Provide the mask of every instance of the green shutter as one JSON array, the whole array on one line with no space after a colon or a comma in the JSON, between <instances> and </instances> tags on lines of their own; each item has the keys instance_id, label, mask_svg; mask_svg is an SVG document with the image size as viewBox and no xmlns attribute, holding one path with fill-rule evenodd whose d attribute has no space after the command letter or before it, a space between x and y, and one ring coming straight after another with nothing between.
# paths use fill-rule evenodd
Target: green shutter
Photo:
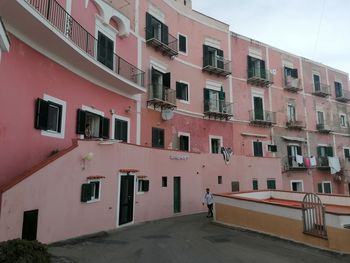
<instances>
[{"instance_id":1,"label":"green shutter","mask_svg":"<svg viewBox=\"0 0 350 263\"><path fill-rule=\"evenodd\" d=\"M146 40L148 40L152 38L153 38L153 34L152 21L152 16L148 13L146 13Z\"/></svg>"},{"instance_id":2,"label":"green shutter","mask_svg":"<svg viewBox=\"0 0 350 263\"><path fill-rule=\"evenodd\" d=\"M254 70L255 72L254 63L254 58L253 58L249 56L247 57L248 73L248 78L254 77L255 74Z\"/></svg>"},{"instance_id":3,"label":"green shutter","mask_svg":"<svg viewBox=\"0 0 350 263\"><path fill-rule=\"evenodd\" d=\"M321 157L321 152L322 146L317 146L317 156L320 157Z\"/></svg>"},{"instance_id":4,"label":"green shutter","mask_svg":"<svg viewBox=\"0 0 350 263\"><path fill-rule=\"evenodd\" d=\"M318 188L318 193L323 193L323 190L322 183L319 183L317 184Z\"/></svg>"},{"instance_id":5,"label":"green shutter","mask_svg":"<svg viewBox=\"0 0 350 263\"><path fill-rule=\"evenodd\" d=\"M260 69L261 73L260 71L261 75L260 73L261 78L266 79L267 79L266 73L265 62L266 61L260 60Z\"/></svg>"},{"instance_id":6,"label":"green shutter","mask_svg":"<svg viewBox=\"0 0 350 263\"><path fill-rule=\"evenodd\" d=\"M99 137L104 139L108 139L109 137L109 120L108 118L100 117L100 124Z\"/></svg>"},{"instance_id":7,"label":"green shutter","mask_svg":"<svg viewBox=\"0 0 350 263\"><path fill-rule=\"evenodd\" d=\"M297 146L297 153L298 155L302 155L302 150L300 146Z\"/></svg>"},{"instance_id":8,"label":"green shutter","mask_svg":"<svg viewBox=\"0 0 350 263\"><path fill-rule=\"evenodd\" d=\"M178 99L182 99L182 90L181 92L182 87L182 83L178 82L176 82L176 98Z\"/></svg>"},{"instance_id":9,"label":"green shutter","mask_svg":"<svg viewBox=\"0 0 350 263\"><path fill-rule=\"evenodd\" d=\"M142 191L144 192L148 192L149 190L149 180L143 180L142 183Z\"/></svg>"},{"instance_id":10,"label":"green shutter","mask_svg":"<svg viewBox=\"0 0 350 263\"><path fill-rule=\"evenodd\" d=\"M276 188L276 184L275 180L269 179L271 180L267 180L267 189L275 190Z\"/></svg>"},{"instance_id":11,"label":"green shutter","mask_svg":"<svg viewBox=\"0 0 350 263\"><path fill-rule=\"evenodd\" d=\"M209 47L207 45L203 45L203 67L205 67L209 65L210 65L209 60Z\"/></svg>"},{"instance_id":12,"label":"green shutter","mask_svg":"<svg viewBox=\"0 0 350 263\"><path fill-rule=\"evenodd\" d=\"M262 142L257 142L259 141L255 142L255 141L253 142L254 156L261 157L263 156Z\"/></svg>"},{"instance_id":13,"label":"green shutter","mask_svg":"<svg viewBox=\"0 0 350 263\"><path fill-rule=\"evenodd\" d=\"M110 39L106 37L106 56L105 65L109 68L113 70L114 54L114 44L113 40ZM120 69L118 65L118 68L115 69L118 74L119 74Z\"/></svg>"},{"instance_id":14,"label":"green shutter","mask_svg":"<svg viewBox=\"0 0 350 263\"><path fill-rule=\"evenodd\" d=\"M326 156L333 157L333 147L329 146L330 147L326 147Z\"/></svg>"},{"instance_id":15,"label":"green shutter","mask_svg":"<svg viewBox=\"0 0 350 263\"><path fill-rule=\"evenodd\" d=\"M344 149L344 154L345 158L350 158L350 150L348 149Z\"/></svg>"},{"instance_id":16,"label":"green shutter","mask_svg":"<svg viewBox=\"0 0 350 263\"><path fill-rule=\"evenodd\" d=\"M171 73L169 72L164 74L163 75L163 85L165 89L170 89L171 85Z\"/></svg>"},{"instance_id":17,"label":"green shutter","mask_svg":"<svg viewBox=\"0 0 350 263\"><path fill-rule=\"evenodd\" d=\"M292 69L291 72L291 77L294 78L298 78L298 70L296 69Z\"/></svg>"},{"instance_id":18,"label":"green shutter","mask_svg":"<svg viewBox=\"0 0 350 263\"><path fill-rule=\"evenodd\" d=\"M169 43L168 38L168 26L167 26L164 24L163 23L161 27L162 29L162 34L161 39L162 43L166 44L167 45L169 44L168 41Z\"/></svg>"},{"instance_id":19,"label":"green shutter","mask_svg":"<svg viewBox=\"0 0 350 263\"><path fill-rule=\"evenodd\" d=\"M38 129L45 130L47 129L48 119L48 111L49 103L46 101L39 98L37 98L36 103L36 109L35 124L35 128Z\"/></svg>"},{"instance_id":20,"label":"green shutter","mask_svg":"<svg viewBox=\"0 0 350 263\"><path fill-rule=\"evenodd\" d=\"M81 191L81 202L86 202L91 200L92 190L93 185L89 183L85 184L82 184Z\"/></svg>"},{"instance_id":21,"label":"green shutter","mask_svg":"<svg viewBox=\"0 0 350 263\"><path fill-rule=\"evenodd\" d=\"M209 96L209 91L210 93L209 89L204 88L204 112L208 112L209 110L209 105L210 101Z\"/></svg>"},{"instance_id":22,"label":"green shutter","mask_svg":"<svg viewBox=\"0 0 350 263\"><path fill-rule=\"evenodd\" d=\"M253 190L258 190L258 180L253 180L252 182L253 186Z\"/></svg>"},{"instance_id":23,"label":"green shutter","mask_svg":"<svg viewBox=\"0 0 350 263\"><path fill-rule=\"evenodd\" d=\"M76 133L79 134L85 134L86 118L86 112L80 109L78 109L77 112L77 116Z\"/></svg>"},{"instance_id":24,"label":"green shutter","mask_svg":"<svg viewBox=\"0 0 350 263\"><path fill-rule=\"evenodd\" d=\"M217 62L217 68L224 69L224 63L223 61L224 60L218 59ZM223 59L224 54L223 50L217 49L217 56L222 57L222 58Z\"/></svg>"}]
</instances>

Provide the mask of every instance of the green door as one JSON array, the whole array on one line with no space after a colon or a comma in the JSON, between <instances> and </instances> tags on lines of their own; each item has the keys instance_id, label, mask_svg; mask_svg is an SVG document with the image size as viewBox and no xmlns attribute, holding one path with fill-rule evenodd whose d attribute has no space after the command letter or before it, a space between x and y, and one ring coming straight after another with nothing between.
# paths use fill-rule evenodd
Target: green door
<instances>
[{"instance_id":1,"label":"green door","mask_svg":"<svg viewBox=\"0 0 350 263\"><path fill-rule=\"evenodd\" d=\"M181 211L181 177L174 177L174 213L180 213Z\"/></svg>"},{"instance_id":2,"label":"green door","mask_svg":"<svg viewBox=\"0 0 350 263\"><path fill-rule=\"evenodd\" d=\"M254 97L254 119L257 120L264 120L263 102L263 99L260 97Z\"/></svg>"}]
</instances>

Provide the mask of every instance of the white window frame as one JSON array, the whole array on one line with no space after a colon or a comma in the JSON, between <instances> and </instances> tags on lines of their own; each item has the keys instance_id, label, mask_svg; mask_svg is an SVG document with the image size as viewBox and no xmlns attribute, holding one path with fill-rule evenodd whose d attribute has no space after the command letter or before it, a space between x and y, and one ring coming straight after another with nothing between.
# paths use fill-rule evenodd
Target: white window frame
<instances>
[{"instance_id":1,"label":"white window frame","mask_svg":"<svg viewBox=\"0 0 350 263\"><path fill-rule=\"evenodd\" d=\"M344 160L346 158L345 155L345 149L349 150L350 153L350 147L343 147L343 153L342 153L344 157Z\"/></svg>"},{"instance_id":2,"label":"white window frame","mask_svg":"<svg viewBox=\"0 0 350 263\"><path fill-rule=\"evenodd\" d=\"M339 115L340 123L340 127L345 128L347 128L348 124L347 126L347 115L343 113L340 113ZM344 122L345 122L343 126L342 121L342 117L344 117Z\"/></svg>"},{"instance_id":3,"label":"white window frame","mask_svg":"<svg viewBox=\"0 0 350 263\"><path fill-rule=\"evenodd\" d=\"M321 87L322 79L321 78L321 74L320 73L316 71L312 71L312 75L311 78L312 76L313 91L313 92L316 91L315 86L314 79L314 75L315 75L319 76L320 82L320 89Z\"/></svg>"},{"instance_id":4,"label":"white window frame","mask_svg":"<svg viewBox=\"0 0 350 263\"><path fill-rule=\"evenodd\" d=\"M94 195L91 195L91 200L87 201L87 203L92 203L97 202L101 200L101 191L102 187L101 189L102 181L99 179L90 179L86 182L89 184L95 182L99 182L99 194L98 199L97 197L96 199Z\"/></svg>"},{"instance_id":5,"label":"white window frame","mask_svg":"<svg viewBox=\"0 0 350 263\"><path fill-rule=\"evenodd\" d=\"M189 153L191 150L191 146L190 133L182 132L178 132L178 138L180 141L180 136L187 136L188 138L188 148L189 150L188 149Z\"/></svg>"},{"instance_id":6,"label":"white window frame","mask_svg":"<svg viewBox=\"0 0 350 263\"><path fill-rule=\"evenodd\" d=\"M190 104L190 83L186 81L180 80L176 81L183 84L186 84L187 86L187 99L189 100L185 100L177 99L178 100L182 103L186 104Z\"/></svg>"},{"instance_id":7,"label":"white window frame","mask_svg":"<svg viewBox=\"0 0 350 263\"><path fill-rule=\"evenodd\" d=\"M259 93L255 92L253 92L252 95L251 100L252 106L252 110L255 111L254 102L254 97L257 97L262 99L263 108L263 112L265 112L264 94ZM263 116L264 118L265 120L265 116ZM255 119L255 116L254 117Z\"/></svg>"},{"instance_id":8,"label":"white window frame","mask_svg":"<svg viewBox=\"0 0 350 263\"><path fill-rule=\"evenodd\" d=\"M213 153L212 150L211 144L212 140L212 139L216 139L220 140L220 148L223 147L223 138L222 136L210 135L209 136L209 153L214 154L215 154L217 153ZM219 152L218 154L220 154L220 150Z\"/></svg>"},{"instance_id":9,"label":"white window frame","mask_svg":"<svg viewBox=\"0 0 350 263\"><path fill-rule=\"evenodd\" d=\"M130 143L130 118L122 116L116 114L112 114L112 138L115 139L116 139L115 136L115 120L117 119L125 121L128 123L127 132L127 143Z\"/></svg>"},{"instance_id":10,"label":"white window frame","mask_svg":"<svg viewBox=\"0 0 350 263\"><path fill-rule=\"evenodd\" d=\"M296 121L297 119L297 112L295 103L289 102L287 104L287 117L288 121ZM290 120L289 111L290 106L294 108L294 120Z\"/></svg>"},{"instance_id":11,"label":"white window frame","mask_svg":"<svg viewBox=\"0 0 350 263\"><path fill-rule=\"evenodd\" d=\"M316 112L316 118L317 124L320 124L326 125L326 123L325 112L323 110L317 109ZM322 112L323 116L323 121L325 122L321 123L320 123L319 116L318 117L318 112Z\"/></svg>"},{"instance_id":12,"label":"white window frame","mask_svg":"<svg viewBox=\"0 0 350 263\"><path fill-rule=\"evenodd\" d=\"M48 101L54 102L62 107L61 118L61 131L59 132L47 130L41 130L41 135L55 138L64 139L65 135L65 131L66 115L66 102L57 98L51 96L44 93L43 100Z\"/></svg>"},{"instance_id":13,"label":"white window frame","mask_svg":"<svg viewBox=\"0 0 350 263\"><path fill-rule=\"evenodd\" d=\"M140 189L140 185L141 185L141 189L142 189L142 181L146 181L145 180L144 178L136 178L136 188L137 186L136 192L138 195L142 195L142 194L147 193L141 190L138 189Z\"/></svg>"},{"instance_id":14,"label":"white window frame","mask_svg":"<svg viewBox=\"0 0 350 263\"><path fill-rule=\"evenodd\" d=\"M325 194L332 194L333 192L332 185L331 181L322 181L322 193ZM324 188L325 190L324 186L325 184L329 184L330 186L330 188L331 192L329 193L325 193Z\"/></svg>"},{"instance_id":15,"label":"white window frame","mask_svg":"<svg viewBox=\"0 0 350 263\"><path fill-rule=\"evenodd\" d=\"M252 140L251 143L251 154L252 152L251 156L254 157L265 157L266 153L265 154L266 150L267 149L263 149L269 146L267 146L267 143L265 147L264 146L265 142L260 140ZM262 145L262 156L255 156L254 151L254 142L260 142Z\"/></svg>"},{"instance_id":16,"label":"white window frame","mask_svg":"<svg viewBox=\"0 0 350 263\"><path fill-rule=\"evenodd\" d=\"M302 190L300 192L304 192L304 185L303 180L291 180L290 183L290 188L292 192L293 190L293 183L301 183L301 186ZM293 191L295 192L299 192L300 191Z\"/></svg>"},{"instance_id":17,"label":"white window frame","mask_svg":"<svg viewBox=\"0 0 350 263\"><path fill-rule=\"evenodd\" d=\"M90 106L82 105L81 109L88 112L93 113L102 117L106 117L105 116L104 112L101 111L94 108L95 107ZM99 127L100 129L102 128L100 127ZM83 134L82 136L84 136Z\"/></svg>"},{"instance_id":18,"label":"white window frame","mask_svg":"<svg viewBox=\"0 0 350 263\"><path fill-rule=\"evenodd\" d=\"M116 47L116 40L118 33L119 33L117 29L116 29L110 25L105 23L104 22L103 18L98 15L96 15L95 24L95 39L99 40L98 39L98 33L100 32L113 41L113 53L116 54L117 52L116 53L117 48ZM95 56L96 61L97 59L97 53L98 48L97 46L98 44L96 40L95 47L95 51L96 49ZM115 68L115 56L113 55L113 71Z\"/></svg>"},{"instance_id":19,"label":"white window frame","mask_svg":"<svg viewBox=\"0 0 350 263\"><path fill-rule=\"evenodd\" d=\"M188 54L188 36L184 34L180 33L177 34L178 42L178 52L183 55L187 56ZM180 43L179 38L180 40L180 35L186 38L186 52L180 51Z\"/></svg>"}]
</instances>

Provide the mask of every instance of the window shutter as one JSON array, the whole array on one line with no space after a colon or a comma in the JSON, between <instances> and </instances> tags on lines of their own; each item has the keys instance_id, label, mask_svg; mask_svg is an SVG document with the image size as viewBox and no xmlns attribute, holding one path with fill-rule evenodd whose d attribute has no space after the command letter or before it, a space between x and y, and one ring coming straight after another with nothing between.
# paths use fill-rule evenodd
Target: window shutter
<instances>
[{"instance_id":1,"label":"window shutter","mask_svg":"<svg viewBox=\"0 0 350 263\"><path fill-rule=\"evenodd\" d=\"M248 78L250 78L254 76L255 75L254 72L255 74L254 69L254 59L252 57L248 56L247 58L248 72Z\"/></svg>"},{"instance_id":2,"label":"window shutter","mask_svg":"<svg viewBox=\"0 0 350 263\"><path fill-rule=\"evenodd\" d=\"M164 74L163 75L163 85L165 89L169 89L171 86L171 73L169 72Z\"/></svg>"},{"instance_id":3,"label":"window shutter","mask_svg":"<svg viewBox=\"0 0 350 263\"><path fill-rule=\"evenodd\" d=\"M169 43L168 38L168 26L164 24L162 24L162 37L161 35L162 39L161 38L162 43L163 43L167 45L169 44L168 41Z\"/></svg>"},{"instance_id":4,"label":"window shutter","mask_svg":"<svg viewBox=\"0 0 350 263\"><path fill-rule=\"evenodd\" d=\"M266 61L260 60L260 67L261 75L260 73L261 78L266 79L267 79L266 73L265 62Z\"/></svg>"},{"instance_id":5,"label":"window shutter","mask_svg":"<svg viewBox=\"0 0 350 263\"><path fill-rule=\"evenodd\" d=\"M176 98L178 99L182 99L182 83L178 82L176 82Z\"/></svg>"},{"instance_id":6,"label":"window shutter","mask_svg":"<svg viewBox=\"0 0 350 263\"><path fill-rule=\"evenodd\" d=\"M109 137L109 120L108 118L100 117L100 128L99 137L104 139L108 139Z\"/></svg>"},{"instance_id":7,"label":"window shutter","mask_svg":"<svg viewBox=\"0 0 350 263\"><path fill-rule=\"evenodd\" d=\"M121 139L125 142L127 142L128 138L128 132L127 134L128 126L128 122L126 121L122 121L121 130Z\"/></svg>"},{"instance_id":8,"label":"window shutter","mask_svg":"<svg viewBox=\"0 0 350 263\"><path fill-rule=\"evenodd\" d=\"M326 147L326 156L333 157L333 148L331 147Z\"/></svg>"},{"instance_id":9,"label":"window shutter","mask_svg":"<svg viewBox=\"0 0 350 263\"><path fill-rule=\"evenodd\" d=\"M162 148L164 148L164 130L163 129L159 129L159 146Z\"/></svg>"},{"instance_id":10,"label":"window shutter","mask_svg":"<svg viewBox=\"0 0 350 263\"><path fill-rule=\"evenodd\" d=\"M146 40L148 40L152 38L153 38L153 34L152 21L152 16L148 13L146 13Z\"/></svg>"},{"instance_id":11,"label":"window shutter","mask_svg":"<svg viewBox=\"0 0 350 263\"><path fill-rule=\"evenodd\" d=\"M224 63L223 58L224 54L223 50L217 49L217 56L221 58L217 59L217 67L221 69L224 69Z\"/></svg>"},{"instance_id":12,"label":"window shutter","mask_svg":"<svg viewBox=\"0 0 350 263\"><path fill-rule=\"evenodd\" d=\"M114 52L114 42L110 39L106 37L106 63L105 65L109 68L113 70ZM120 68L116 68L118 74L119 72Z\"/></svg>"},{"instance_id":13,"label":"window shutter","mask_svg":"<svg viewBox=\"0 0 350 263\"><path fill-rule=\"evenodd\" d=\"M149 180L143 180L142 183L142 191L144 192L148 192L149 190Z\"/></svg>"},{"instance_id":14,"label":"window shutter","mask_svg":"<svg viewBox=\"0 0 350 263\"><path fill-rule=\"evenodd\" d=\"M210 93L209 89L204 88L204 112L208 112L209 110L209 105L210 101L209 96L209 91Z\"/></svg>"},{"instance_id":15,"label":"window shutter","mask_svg":"<svg viewBox=\"0 0 350 263\"><path fill-rule=\"evenodd\" d=\"M152 147L157 147L158 145L158 140L159 142L158 135L159 137L158 130L156 128L152 128Z\"/></svg>"},{"instance_id":16,"label":"window shutter","mask_svg":"<svg viewBox=\"0 0 350 263\"><path fill-rule=\"evenodd\" d=\"M209 65L209 47L207 45L203 45L203 67L207 67L205 66Z\"/></svg>"},{"instance_id":17,"label":"window shutter","mask_svg":"<svg viewBox=\"0 0 350 263\"><path fill-rule=\"evenodd\" d=\"M186 47L186 37L185 37L181 35L179 35L179 47L180 51L185 53L187 52Z\"/></svg>"},{"instance_id":18,"label":"window shutter","mask_svg":"<svg viewBox=\"0 0 350 263\"><path fill-rule=\"evenodd\" d=\"M350 150L348 149L344 149L344 154L345 158L350 158Z\"/></svg>"},{"instance_id":19,"label":"window shutter","mask_svg":"<svg viewBox=\"0 0 350 263\"><path fill-rule=\"evenodd\" d=\"M318 193L323 193L323 190L322 183L319 183L317 184L318 188Z\"/></svg>"},{"instance_id":20,"label":"window shutter","mask_svg":"<svg viewBox=\"0 0 350 263\"><path fill-rule=\"evenodd\" d=\"M47 129L48 117L48 111L49 103L46 101L39 98L37 98L36 103L36 111L35 124L35 128L38 129L45 130Z\"/></svg>"},{"instance_id":21,"label":"window shutter","mask_svg":"<svg viewBox=\"0 0 350 263\"><path fill-rule=\"evenodd\" d=\"M321 157L321 150L322 146L318 146L317 149L317 156L320 157Z\"/></svg>"},{"instance_id":22,"label":"window shutter","mask_svg":"<svg viewBox=\"0 0 350 263\"><path fill-rule=\"evenodd\" d=\"M302 155L302 151L300 146L297 146L297 153L298 155Z\"/></svg>"},{"instance_id":23,"label":"window shutter","mask_svg":"<svg viewBox=\"0 0 350 263\"><path fill-rule=\"evenodd\" d=\"M104 64L105 64L106 60L106 39L105 35L100 32L98 32L98 40L97 55L98 61L99 61Z\"/></svg>"},{"instance_id":24,"label":"window shutter","mask_svg":"<svg viewBox=\"0 0 350 263\"><path fill-rule=\"evenodd\" d=\"M93 185L89 183L85 183L87 184L82 184L81 191L81 202L87 202L91 200L92 190Z\"/></svg>"},{"instance_id":25,"label":"window shutter","mask_svg":"<svg viewBox=\"0 0 350 263\"><path fill-rule=\"evenodd\" d=\"M57 132L59 132L60 134L61 130L62 118L62 105L58 105L57 103L57 105L59 109L58 123L58 127Z\"/></svg>"},{"instance_id":26,"label":"window shutter","mask_svg":"<svg viewBox=\"0 0 350 263\"><path fill-rule=\"evenodd\" d=\"M78 109L77 112L77 116L76 133L79 134L83 134L85 133L86 117L86 112L84 110Z\"/></svg>"},{"instance_id":27,"label":"window shutter","mask_svg":"<svg viewBox=\"0 0 350 263\"><path fill-rule=\"evenodd\" d=\"M291 72L291 77L294 78L298 78L298 70L296 69L292 69Z\"/></svg>"},{"instance_id":28,"label":"window shutter","mask_svg":"<svg viewBox=\"0 0 350 263\"><path fill-rule=\"evenodd\" d=\"M263 156L262 143L260 142L253 142L254 154L254 156L258 156L262 157Z\"/></svg>"}]
</instances>

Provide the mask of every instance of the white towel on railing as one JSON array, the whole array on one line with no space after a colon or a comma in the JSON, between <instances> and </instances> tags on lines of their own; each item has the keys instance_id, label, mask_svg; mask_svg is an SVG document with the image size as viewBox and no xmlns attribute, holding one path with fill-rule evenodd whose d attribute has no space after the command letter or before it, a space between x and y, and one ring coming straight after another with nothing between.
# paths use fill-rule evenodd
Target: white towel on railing
<instances>
[{"instance_id":1,"label":"white towel on railing","mask_svg":"<svg viewBox=\"0 0 350 263\"><path fill-rule=\"evenodd\" d=\"M339 159L338 157L328 157L328 160L329 166L331 170L331 174L334 174L340 171L341 169Z\"/></svg>"},{"instance_id":2,"label":"white towel on railing","mask_svg":"<svg viewBox=\"0 0 350 263\"><path fill-rule=\"evenodd\" d=\"M303 160L303 156L297 154L296 156L296 160L298 164L303 164L304 163Z\"/></svg>"},{"instance_id":3,"label":"white towel on railing","mask_svg":"<svg viewBox=\"0 0 350 263\"><path fill-rule=\"evenodd\" d=\"M311 167L315 167L316 165L316 160L315 156L311 156L310 159L310 165Z\"/></svg>"}]
</instances>

